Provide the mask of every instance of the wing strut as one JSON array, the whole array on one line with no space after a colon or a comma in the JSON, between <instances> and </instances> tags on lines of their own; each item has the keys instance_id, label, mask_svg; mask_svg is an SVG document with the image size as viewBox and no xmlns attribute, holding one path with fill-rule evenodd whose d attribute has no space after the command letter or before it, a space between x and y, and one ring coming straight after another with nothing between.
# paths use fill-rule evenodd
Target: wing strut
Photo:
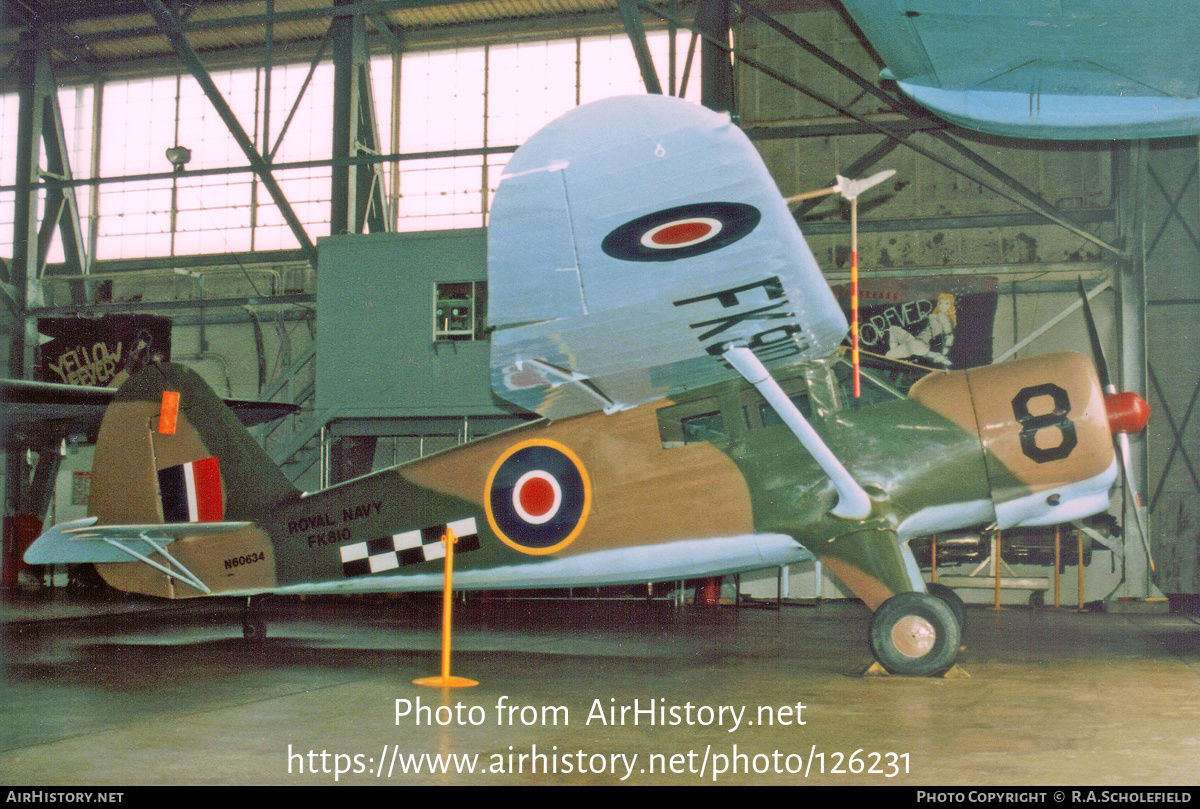
<instances>
[{"instance_id":1,"label":"wing strut","mask_svg":"<svg viewBox=\"0 0 1200 809\"><path fill-rule=\"evenodd\" d=\"M184 582L207 594L211 594L211 589L185 566L169 554L164 547L157 544L143 533L140 538L158 553L168 560L169 565L165 566L121 543L106 537L100 537L104 542L143 562L170 577ZM173 567L178 567L178 571L174 570Z\"/></svg>"},{"instance_id":2,"label":"wing strut","mask_svg":"<svg viewBox=\"0 0 1200 809\"><path fill-rule=\"evenodd\" d=\"M834 515L845 519L862 520L870 514L872 504L866 492L853 478L780 387L756 355L746 346L733 346L726 349L722 356L732 367L757 389L832 481L839 496L838 504L830 511Z\"/></svg>"}]
</instances>

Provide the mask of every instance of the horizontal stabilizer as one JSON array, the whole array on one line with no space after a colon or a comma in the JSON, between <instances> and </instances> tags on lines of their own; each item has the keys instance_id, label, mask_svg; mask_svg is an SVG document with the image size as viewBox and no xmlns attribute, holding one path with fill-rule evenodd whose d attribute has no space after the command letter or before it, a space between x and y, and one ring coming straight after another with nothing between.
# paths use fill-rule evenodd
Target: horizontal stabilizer
<instances>
[{"instance_id":1,"label":"horizontal stabilizer","mask_svg":"<svg viewBox=\"0 0 1200 809\"><path fill-rule=\"evenodd\" d=\"M250 526L250 522L229 522L141 525L96 525L98 520L95 516L56 525L43 534L25 551L24 561L30 565L53 564L112 563L142 561L141 557L149 550L148 543L153 543L157 549L181 539L226 533Z\"/></svg>"}]
</instances>

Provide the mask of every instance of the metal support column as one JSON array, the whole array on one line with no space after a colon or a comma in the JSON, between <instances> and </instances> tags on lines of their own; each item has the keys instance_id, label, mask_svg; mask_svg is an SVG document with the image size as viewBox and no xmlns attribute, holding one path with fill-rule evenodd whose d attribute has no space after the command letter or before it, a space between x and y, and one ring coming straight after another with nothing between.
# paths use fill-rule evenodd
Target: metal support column
<instances>
[{"instance_id":1,"label":"metal support column","mask_svg":"<svg viewBox=\"0 0 1200 809\"><path fill-rule=\"evenodd\" d=\"M38 200L37 182L39 177L40 145L47 87L53 92L53 79L47 74L49 63L40 53L43 49L39 34L34 33L21 41L16 58L16 70L19 82L19 107L17 141L16 188L14 209L13 254L10 269L11 296L16 323L11 331L13 339L10 349L9 373L12 378L25 378L33 366L33 353L37 344L35 323L28 315L29 310L44 306L43 295L38 276L38 224L36 216Z\"/></svg>"},{"instance_id":2,"label":"metal support column","mask_svg":"<svg viewBox=\"0 0 1200 809\"><path fill-rule=\"evenodd\" d=\"M13 66L18 80L19 111L16 150L16 189L14 209L13 252L6 291L12 323L7 330L10 335L8 376L16 379L27 378L32 369L37 342L36 319L30 316L30 310L42 307L44 303L38 272L38 227L37 216L40 147L46 94L54 92L53 81L48 72L49 61L45 57L45 43L40 31L34 30L24 35L19 43ZM11 451L6 454L5 507L4 517L33 514L31 481L24 453Z\"/></svg>"},{"instance_id":3,"label":"metal support column","mask_svg":"<svg viewBox=\"0 0 1200 809\"><path fill-rule=\"evenodd\" d=\"M641 19L639 6L635 0L619 0L618 4L621 17L635 54L647 93L662 95L663 91L647 44L646 35Z\"/></svg>"},{"instance_id":4,"label":"metal support column","mask_svg":"<svg viewBox=\"0 0 1200 809\"><path fill-rule=\"evenodd\" d=\"M370 57L366 44L366 21L362 15L335 18L332 25L332 37L334 72L334 101L332 158L352 158L362 154L380 154L381 148L370 75ZM331 233L385 232L391 219L387 214L383 182L384 168L380 163L367 165L334 165L331 177ZM349 5L348 0L336 0L339 6Z\"/></svg>"},{"instance_id":5,"label":"metal support column","mask_svg":"<svg viewBox=\"0 0 1200 809\"><path fill-rule=\"evenodd\" d=\"M701 44L701 102L704 106L719 112L733 112L737 109L734 94L733 64L730 51L715 45L714 42L728 43L731 24L730 6L728 0L702 0L697 12L696 26L704 40Z\"/></svg>"},{"instance_id":6,"label":"metal support column","mask_svg":"<svg viewBox=\"0 0 1200 809\"><path fill-rule=\"evenodd\" d=\"M1120 360L1117 383L1119 389L1148 395L1146 339L1146 288L1145 209L1149 147L1146 141L1133 141L1120 144L1114 148L1114 192L1116 196L1118 238L1125 249L1125 257L1115 262L1113 282L1116 293L1116 316L1120 332ZM1162 596L1152 580L1136 517L1132 510L1147 503L1148 440L1143 439L1130 442L1134 479L1125 484L1132 488L1133 497L1125 496L1122 501L1125 578L1118 595L1136 598Z\"/></svg>"}]
</instances>

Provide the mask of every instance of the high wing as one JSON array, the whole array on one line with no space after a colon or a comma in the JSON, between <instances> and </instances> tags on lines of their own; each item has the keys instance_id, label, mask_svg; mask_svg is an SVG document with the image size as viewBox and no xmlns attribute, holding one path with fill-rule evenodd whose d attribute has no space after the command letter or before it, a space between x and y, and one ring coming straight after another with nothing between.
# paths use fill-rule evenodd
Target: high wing
<instances>
[{"instance_id":1,"label":"high wing","mask_svg":"<svg viewBox=\"0 0 1200 809\"><path fill-rule=\"evenodd\" d=\"M1145 138L1193 135L1200 131L1200 65L1195 44L1200 33L1200 17L1193 2L1164 0L1149 4L1107 0L1075 0L1034 4L1012 0L904 0L842 0L845 7L887 66L886 77L894 78L905 93L940 116L962 126L996 134L1026 138L1079 139Z\"/></svg>"},{"instance_id":2,"label":"high wing","mask_svg":"<svg viewBox=\"0 0 1200 809\"><path fill-rule=\"evenodd\" d=\"M513 154L498 187L489 223L489 319L492 326L492 388L502 398L555 419L602 409L612 412L736 376L722 356L730 346L744 346L764 363L797 362L829 355L844 338L848 325L781 195L752 144L728 116L676 98L650 95L612 98L578 107L543 129Z\"/></svg>"},{"instance_id":3,"label":"high wing","mask_svg":"<svg viewBox=\"0 0 1200 809\"><path fill-rule=\"evenodd\" d=\"M76 434L86 436L87 443L93 442L105 411L114 398L117 390L109 388L6 379L0 381L0 432L5 450L52 444ZM273 421L298 410L297 406L285 403L225 400L243 424L248 427Z\"/></svg>"}]
</instances>

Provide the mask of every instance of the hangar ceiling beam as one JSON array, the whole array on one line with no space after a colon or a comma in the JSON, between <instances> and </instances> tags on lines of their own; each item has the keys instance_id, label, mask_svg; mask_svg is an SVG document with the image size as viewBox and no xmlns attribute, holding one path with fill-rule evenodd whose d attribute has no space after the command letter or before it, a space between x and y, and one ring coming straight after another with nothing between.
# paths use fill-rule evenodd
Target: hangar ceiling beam
<instances>
[{"instance_id":1,"label":"hangar ceiling beam","mask_svg":"<svg viewBox=\"0 0 1200 809\"><path fill-rule=\"evenodd\" d=\"M310 85L316 70L323 58L332 38L333 31L332 26L325 33L311 62L307 73L298 91L295 99L274 144L266 155L267 162L272 162L286 135L291 124ZM268 141L263 141L265 146Z\"/></svg>"},{"instance_id":2,"label":"hangar ceiling beam","mask_svg":"<svg viewBox=\"0 0 1200 809\"><path fill-rule=\"evenodd\" d=\"M641 20L639 5L635 0L618 0L619 10L626 32L629 37L642 77L647 93L654 94L664 94L647 42L645 30Z\"/></svg>"},{"instance_id":3,"label":"hangar ceiling beam","mask_svg":"<svg viewBox=\"0 0 1200 809\"><path fill-rule=\"evenodd\" d=\"M382 13L377 12L364 15L372 24L372 25L387 43L394 52L401 52L404 48L404 43L401 34L396 30Z\"/></svg>"},{"instance_id":4,"label":"hangar ceiling beam","mask_svg":"<svg viewBox=\"0 0 1200 809\"><path fill-rule=\"evenodd\" d=\"M340 6L324 5L277 12L273 15L261 13L194 21L181 21L177 27L181 34L211 31L235 27L264 26L271 17L276 23L299 22L364 15L375 15L417 9L446 4L446 0L370 0ZM161 32L157 27L131 26L84 34L71 34L71 39L82 46L96 42L152 36ZM491 3L495 0L455 0L460 5Z\"/></svg>"},{"instance_id":5,"label":"hangar ceiling beam","mask_svg":"<svg viewBox=\"0 0 1200 809\"><path fill-rule=\"evenodd\" d=\"M273 175L271 164L262 157L181 31L175 18L160 0L144 0L145 5L159 25L159 32L166 36L189 73L193 76L239 146L288 225L312 267L316 268L316 249Z\"/></svg>"},{"instance_id":6,"label":"hangar ceiling beam","mask_svg":"<svg viewBox=\"0 0 1200 809\"><path fill-rule=\"evenodd\" d=\"M267 0L266 9L270 18L264 28L264 39L263 62L261 79L262 91L262 100L261 129L256 130L256 135L263 158L270 162L268 155L271 142L271 123L270 114L272 103L272 85L274 62L275 31L274 26L275 0ZM252 233L258 228L258 183L251 183L250 188L251 203L250 210L250 225ZM181 14L177 6L172 9L181 23L186 21L185 16Z\"/></svg>"},{"instance_id":7,"label":"hangar ceiling beam","mask_svg":"<svg viewBox=\"0 0 1200 809\"><path fill-rule=\"evenodd\" d=\"M792 139L815 137L833 137L846 135L873 134L878 131L874 127L851 120L841 120L819 119L815 121L790 121L782 123L756 123L747 125L742 128L751 140ZM932 119L918 119L903 117L890 113L884 113L873 117L887 125L889 129L897 133L906 133L930 129L944 128L950 124Z\"/></svg>"},{"instance_id":8,"label":"hangar ceiling beam","mask_svg":"<svg viewBox=\"0 0 1200 809\"><path fill-rule=\"evenodd\" d=\"M361 154L346 158L324 158L311 160L270 163L270 169L278 171L352 165L370 165L384 163L425 160L450 157L481 156L513 153L517 146L495 146L489 147L383 154ZM58 186L94 186L158 180L169 180L173 178L213 176L254 172L253 166L245 165L203 169L168 171L63 180L47 177L41 182L31 184L36 189ZM16 191L16 185L0 186L0 192Z\"/></svg>"}]
</instances>

